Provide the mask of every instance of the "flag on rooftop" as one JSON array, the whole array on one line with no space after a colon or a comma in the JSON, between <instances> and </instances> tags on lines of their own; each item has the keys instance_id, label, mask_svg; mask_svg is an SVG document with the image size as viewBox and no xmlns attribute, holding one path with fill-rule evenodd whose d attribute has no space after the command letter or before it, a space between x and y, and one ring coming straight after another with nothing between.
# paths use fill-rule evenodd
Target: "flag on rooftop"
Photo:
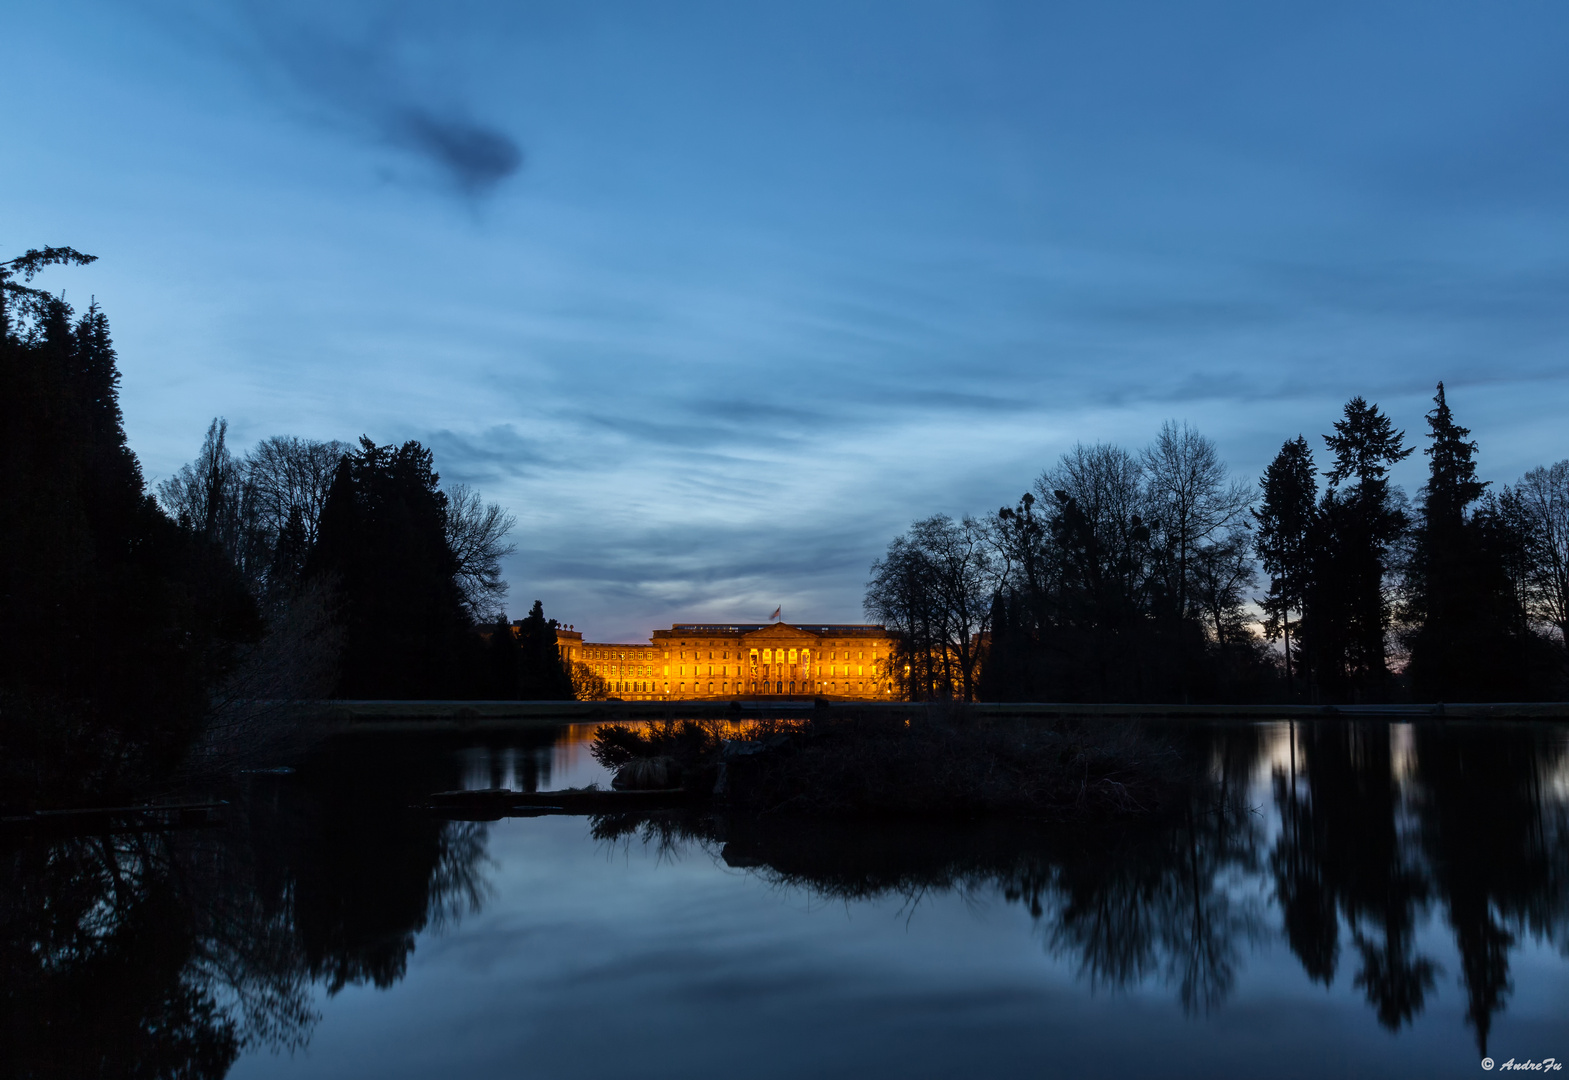
<instances>
[{"instance_id":1,"label":"flag on rooftop","mask_svg":"<svg viewBox=\"0 0 1569 1080\"><path fill-rule=\"evenodd\" d=\"M777 607L770 617L771 620L777 620L781 618L782 605L781 607Z\"/></svg>"}]
</instances>

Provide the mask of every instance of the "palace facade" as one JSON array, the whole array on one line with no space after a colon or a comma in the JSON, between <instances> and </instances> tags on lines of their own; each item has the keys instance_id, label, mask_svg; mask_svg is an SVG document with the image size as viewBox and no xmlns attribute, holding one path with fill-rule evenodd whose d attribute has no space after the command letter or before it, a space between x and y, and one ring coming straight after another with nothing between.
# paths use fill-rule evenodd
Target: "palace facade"
<instances>
[{"instance_id":1,"label":"palace facade","mask_svg":"<svg viewBox=\"0 0 1569 1080\"><path fill-rule=\"evenodd\" d=\"M884 626L856 624L793 625L780 622L763 624L675 624L668 630L656 630L648 644L584 642L580 631L558 629L557 647L568 664L583 663L605 682L610 697L626 700L674 700L776 697L818 697L853 700L886 700L894 697L894 683L888 672L895 642Z\"/></svg>"}]
</instances>

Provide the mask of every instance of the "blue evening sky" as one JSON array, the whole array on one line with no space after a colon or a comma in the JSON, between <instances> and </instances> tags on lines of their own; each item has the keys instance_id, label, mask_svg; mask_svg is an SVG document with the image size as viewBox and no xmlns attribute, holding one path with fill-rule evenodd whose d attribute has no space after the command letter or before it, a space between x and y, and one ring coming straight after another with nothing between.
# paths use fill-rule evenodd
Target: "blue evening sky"
<instances>
[{"instance_id":1,"label":"blue evening sky","mask_svg":"<svg viewBox=\"0 0 1569 1080\"><path fill-rule=\"evenodd\" d=\"M533 601L597 639L638 639L653 627L690 619L858 620L868 564L915 516L995 510L1077 440L1144 445L1164 418L1187 419L1216 440L1235 471L1255 477L1285 438L1327 432L1348 396L1367 395L1417 439L1437 379L1481 445L1483 474L1500 482L1569 454L1569 8L1560 3L712 3L93 3L8 4L0 31L7 106L0 116L0 251L66 243L102 257L93 268L51 271L42 284L105 304L120 348L128 433L154 481L192 457L212 416L227 416L237 447L272 434L427 441L446 480L468 482L518 515L510 613ZM1399 475L1409 490L1421 482L1420 454Z\"/></svg>"}]
</instances>

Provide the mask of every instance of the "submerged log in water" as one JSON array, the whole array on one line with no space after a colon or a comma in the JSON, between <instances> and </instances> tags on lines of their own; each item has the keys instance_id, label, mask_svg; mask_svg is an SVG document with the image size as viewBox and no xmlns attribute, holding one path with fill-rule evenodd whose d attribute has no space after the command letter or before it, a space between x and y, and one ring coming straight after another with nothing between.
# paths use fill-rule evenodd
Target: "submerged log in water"
<instances>
[{"instance_id":1,"label":"submerged log in water","mask_svg":"<svg viewBox=\"0 0 1569 1080\"><path fill-rule=\"evenodd\" d=\"M680 789L621 791L588 788L546 792L522 792L505 789L456 790L434 793L428 796L424 805L429 809L448 817L470 820L495 820L501 817L547 814L600 814L647 811L686 806L692 802L691 793Z\"/></svg>"}]
</instances>

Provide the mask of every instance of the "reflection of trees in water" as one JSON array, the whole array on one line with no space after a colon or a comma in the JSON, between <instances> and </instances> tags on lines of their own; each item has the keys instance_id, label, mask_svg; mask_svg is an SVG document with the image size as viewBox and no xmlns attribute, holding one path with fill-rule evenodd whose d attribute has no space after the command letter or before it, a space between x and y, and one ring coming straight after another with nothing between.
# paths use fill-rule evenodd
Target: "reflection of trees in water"
<instances>
[{"instance_id":1,"label":"reflection of trees in water","mask_svg":"<svg viewBox=\"0 0 1569 1080\"><path fill-rule=\"evenodd\" d=\"M1341 723L1303 725L1296 744L1302 751L1302 769L1274 779L1282 829L1271 859L1288 939L1310 977L1330 986L1339 965L1341 918L1345 919L1361 963L1352 983L1363 990L1384 1025L1395 1030L1421 1012L1438 970L1433 961L1414 952L1414 928L1430 902L1431 887L1404 833L1407 823L1391 758L1388 725Z\"/></svg>"},{"instance_id":2,"label":"reflection of trees in water","mask_svg":"<svg viewBox=\"0 0 1569 1080\"><path fill-rule=\"evenodd\" d=\"M1207 1012L1233 992L1245 950L1272 933L1262 884L1271 883L1284 937L1310 979L1330 987L1339 973L1343 947L1355 958L1350 980L1386 1027L1396 1031L1420 1014L1444 970L1416 947L1416 931L1435 908L1445 912L1460 956L1458 978L1468 994L1467 1016L1482 1047L1510 992L1509 953L1527 936L1569 952L1569 812L1560 796L1544 796L1544 785L1567 769L1561 728L1417 726L1409 761L1394 760L1388 723L1338 721L1296 725L1288 762L1272 776L1280 827L1271 846L1262 816L1246 803L1251 778L1264 758L1263 727L1222 727L1185 736L1191 751L1210 762L1210 780L1174 819L1159 825L1071 831L1022 823L803 822L639 815L595 819L594 834L602 840L641 840L668 856L693 843L778 885L841 901L897 896L914 903L929 892L996 893L1028 907L1052 956L1073 964L1091 988L1121 989L1151 982L1173 988L1187 1011Z\"/></svg>"},{"instance_id":3,"label":"reflection of trees in water","mask_svg":"<svg viewBox=\"0 0 1569 1080\"><path fill-rule=\"evenodd\" d=\"M1245 885L1257 869L1261 821L1246 803L1248 781L1262 752L1257 728L1233 727L1184 735L1189 754L1209 758L1211 781L1194 789L1181 813L1161 827L1085 838L1053 855L1049 874L1034 882L1003 883L1005 895L1025 899L1042 927L1050 954L1076 963L1078 973L1094 989L1120 990L1151 981L1174 987L1186 1012L1209 1012L1230 994L1243 961L1241 947L1263 936L1265 924L1261 899Z\"/></svg>"},{"instance_id":4,"label":"reflection of trees in water","mask_svg":"<svg viewBox=\"0 0 1569 1080\"><path fill-rule=\"evenodd\" d=\"M1569 867L1562 803L1548 807L1543 800L1543 780L1563 763L1562 747L1549 745L1537 732L1525 731L1501 738L1485 728L1470 727L1441 738L1436 731L1418 730L1416 744L1421 767L1420 806L1422 848L1436 888L1443 896L1461 959L1460 977L1468 996L1467 1014L1484 1055L1493 1015L1503 1010L1510 990L1509 953L1522 933L1569 948L1564 918L1569 906L1563 871Z\"/></svg>"},{"instance_id":5,"label":"reflection of trees in water","mask_svg":"<svg viewBox=\"0 0 1569 1080\"><path fill-rule=\"evenodd\" d=\"M672 857L695 845L777 884L849 901L895 895L915 904L930 891L1003 896L1031 912L1049 954L1073 965L1090 987L1116 989L1151 983L1169 987L1190 1012L1212 1009L1233 991L1248 948L1265 933L1268 914L1259 884L1271 882L1285 939L1311 979L1332 986L1347 952L1356 967L1349 977L1385 1025L1397 1030L1420 1013L1443 971L1415 946L1417 928L1434 911L1442 911L1456 943L1469 1020L1482 1047L1512 992L1509 954L1527 940L1554 943L1569 956L1569 824L1561 788L1566 769L1562 727L1416 725L1406 757L1393 756L1387 723L1303 723L1272 783L1281 826L1272 840L1247 802L1248 781L1264 758L1257 727L1220 728L1184 737L1210 766L1211 779L1166 823L1096 830L1017 822L812 822L663 815L595 819L593 832L604 842L641 841ZM246 1047L300 1047L313 1027L312 986L390 985L404 975L417 934L475 908L485 896L486 827L411 813L393 791L437 789L437 778L394 776L357 758L293 782L257 784L225 830L80 837L4 850L8 881L0 899L0 1056L21 1076L84 1076L139 1069L148 1075L220 1076Z\"/></svg>"},{"instance_id":6,"label":"reflection of trees in water","mask_svg":"<svg viewBox=\"0 0 1569 1080\"><path fill-rule=\"evenodd\" d=\"M929 892L992 893L1025 905L1043 931L1047 952L1074 963L1093 988L1123 989L1152 979L1175 988L1186 1010L1207 1011L1229 995L1242 961L1242 945L1264 934L1263 900L1247 891L1246 875L1257 872L1260 820L1243 804L1244 778L1256 758L1256 745L1223 764L1213 786L1199 790L1176 820L1157 826L1093 830L1005 820L971 822L817 821L707 817L678 814L606 816L594 820L593 835L605 842L641 841L666 858L698 844L730 866L745 868L779 887L801 888L833 901L899 896L913 907Z\"/></svg>"},{"instance_id":7,"label":"reflection of trees in water","mask_svg":"<svg viewBox=\"0 0 1569 1080\"><path fill-rule=\"evenodd\" d=\"M249 897L235 894L222 847L203 835L166 833L71 839L48 845L30 845L9 853L13 886L3 900L3 979L7 1001L4 1057L18 1065L18 1075L71 1076L115 1074L136 1064L148 1075L222 1076L241 1051L256 1041L289 1048L302 1040L311 1020L306 986L276 926Z\"/></svg>"},{"instance_id":8,"label":"reflection of trees in water","mask_svg":"<svg viewBox=\"0 0 1569 1080\"><path fill-rule=\"evenodd\" d=\"M1194 805L1182 821L1135 844L1056 861L1053 874L1035 897L1021 890L1041 919L1050 951L1056 957L1077 959L1079 973L1095 988L1123 989L1152 979L1176 988L1185 1011L1207 1012L1228 997L1242 962L1241 945L1257 940L1265 930L1260 898L1238 891L1238 872L1251 871L1258 824L1250 815L1237 815L1235 807Z\"/></svg>"},{"instance_id":9,"label":"reflection of trees in water","mask_svg":"<svg viewBox=\"0 0 1569 1080\"><path fill-rule=\"evenodd\" d=\"M446 921L481 903L486 827L478 823L440 822L374 795L359 781L344 777L324 791L286 802L274 813L256 816L255 848L277 903L287 905L298 946L310 978L322 980L331 994L347 985L368 983L385 988L403 978L416 936L434 921Z\"/></svg>"},{"instance_id":10,"label":"reflection of trees in water","mask_svg":"<svg viewBox=\"0 0 1569 1080\"><path fill-rule=\"evenodd\" d=\"M416 934L480 903L486 826L438 822L380 807L359 817L360 831L338 817L341 806L310 805L274 792L241 802L226 830L118 834L25 844L5 853L10 886L0 894L0 976L6 1008L0 1026L0 1056L21 1076L151 1075L222 1076L240 1053L255 1046L290 1051L307 1043L316 1018L309 987L320 979L332 993L353 982L388 986L403 974Z\"/></svg>"},{"instance_id":11,"label":"reflection of trees in water","mask_svg":"<svg viewBox=\"0 0 1569 1080\"><path fill-rule=\"evenodd\" d=\"M1552 730L1517 726L1415 725L1413 770L1403 779L1392 762L1390 725L1380 723L1322 722L1298 726L1288 767L1276 771L1273 784L1282 827L1269 860L1288 942L1310 977L1329 986L1337 973L1343 919L1360 963L1352 983L1364 991L1383 1025L1395 1030L1420 1013L1441 969L1414 949L1415 929L1436 901L1446 913L1460 957L1459 979L1468 996L1467 1016L1484 1054L1492 1017L1504 1008L1510 988L1508 953L1523 932L1565 946L1566 867L1564 804L1543 798L1543 779L1563 763L1562 751L1549 740Z\"/></svg>"}]
</instances>

